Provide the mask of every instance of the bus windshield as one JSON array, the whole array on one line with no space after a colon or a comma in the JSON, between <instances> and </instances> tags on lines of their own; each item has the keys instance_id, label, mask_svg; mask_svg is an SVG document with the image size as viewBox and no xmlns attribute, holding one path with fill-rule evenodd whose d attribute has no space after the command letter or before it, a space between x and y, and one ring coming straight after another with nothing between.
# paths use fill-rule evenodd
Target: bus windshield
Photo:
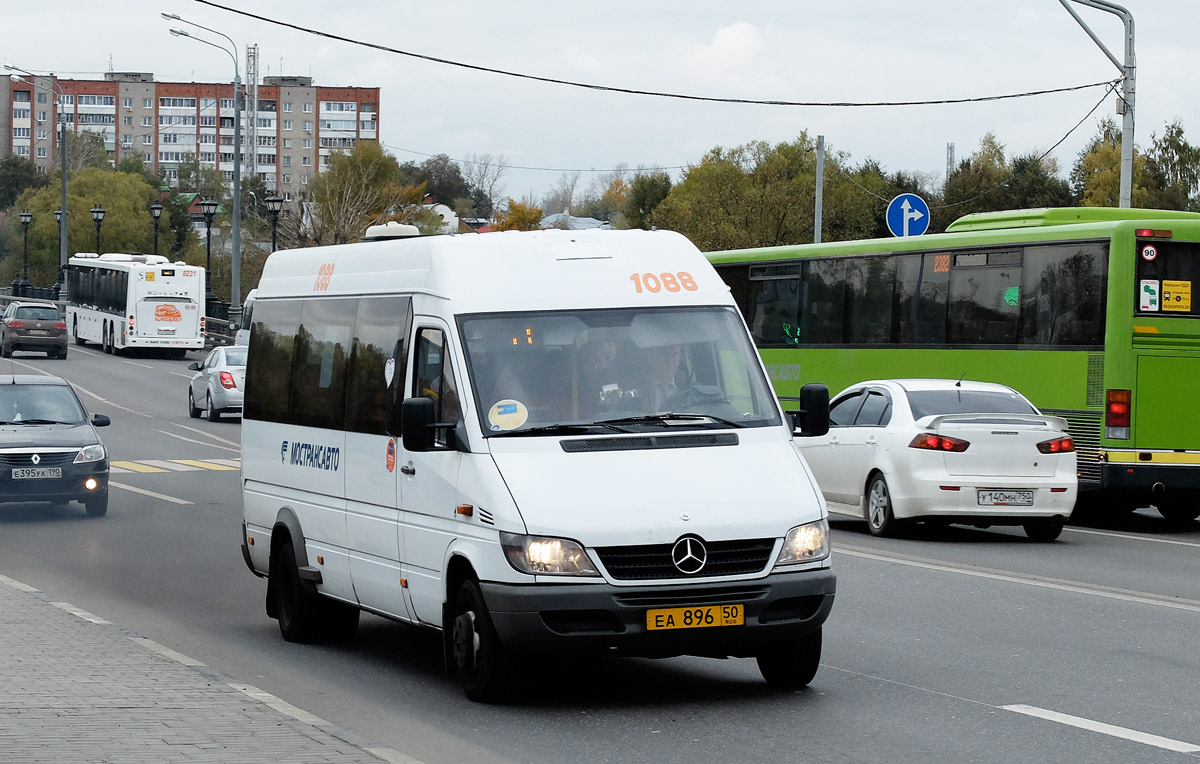
<instances>
[{"instance_id":1,"label":"bus windshield","mask_svg":"<svg viewBox=\"0 0 1200 764\"><path fill-rule=\"evenodd\" d=\"M475 398L484 434L498 435L563 426L587 426L606 423L662 422L673 416L709 426L761 427L779 424L778 408L738 314L731 308L712 307L689 309L614 309L463 316L459 321Z\"/></svg>"}]
</instances>

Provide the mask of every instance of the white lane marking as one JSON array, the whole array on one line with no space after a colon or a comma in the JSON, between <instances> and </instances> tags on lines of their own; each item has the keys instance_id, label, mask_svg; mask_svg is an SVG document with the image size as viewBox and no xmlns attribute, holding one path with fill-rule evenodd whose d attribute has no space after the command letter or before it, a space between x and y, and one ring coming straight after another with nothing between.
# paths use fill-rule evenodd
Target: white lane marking
<instances>
[{"instance_id":1,"label":"white lane marking","mask_svg":"<svg viewBox=\"0 0 1200 764\"><path fill-rule=\"evenodd\" d=\"M56 607L80 618L95 624L106 625L111 624L111 622L83 610L69 603L60 601L51 601L50 604Z\"/></svg>"},{"instance_id":2,"label":"white lane marking","mask_svg":"<svg viewBox=\"0 0 1200 764\"><path fill-rule=\"evenodd\" d=\"M1124 739L1180 753L1200 753L1200 746L1172 739L1088 719L1026 705L1016 704L999 707L1006 710Z\"/></svg>"},{"instance_id":3,"label":"white lane marking","mask_svg":"<svg viewBox=\"0 0 1200 764\"><path fill-rule=\"evenodd\" d=\"M18 365L40 374L48 376L55 376L55 375L38 367L17 360L10 357L8 360L14 365Z\"/></svg>"},{"instance_id":4,"label":"white lane marking","mask_svg":"<svg viewBox=\"0 0 1200 764\"><path fill-rule=\"evenodd\" d=\"M130 640L143 646L150 650L182 665L194 667L205 666L205 664L197 660L183 654L175 651L161 644L147 638L141 637L129 637Z\"/></svg>"},{"instance_id":5,"label":"white lane marking","mask_svg":"<svg viewBox=\"0 0 1200 764\"><path fill-rule=\"evenodd\" d=\"M229 686L247 695L284 714L304 723L314 726L328 726L327 722L320 718L288 703L273 695L250 685L229 682Z\"/></svg>"},{"instance_id":6,"label":"white lane marking","mask_svg":"<svg viewBox=\"0 0 1200 764\"><path fill-rule=\"evenodd\" d=\"M179 464L165 460L139 460L138 463L157 467L164 470L173 471L200 471L201 468L190 465Z\"/></svg>"},{"instance_id":7,"label":"white lane marking","mask_svg":"<svg viewBox=\"0 0 1200 764\"><path fill-rule=\"evenodd\" d=\"M181 505L191 505L192 502L124 484L116 482L110 480L109 486L121 488L129 491L161 500Z\"/></svg>"},{"instance_id":8,"label":"white lane marking","mask_svg":"<svg viewBox=\"0 0 1200 764\"><path fill-rule=\"evenodd\" d=\"M1068 592L1077 593L1141 604L1145 604L1200 613L1200 601L1081 583L1057 580L1043 577L1027 576L1009 572L974 569L885 555L835 546L833 551L857 557L921 568Z\"/></svg>"},{"instance_id":9,"label":"white lane marking","mask_svg":"<svg viewBox=\"0 0 1200 764\"><path fill-rule=\"evenodd\" d=\"M109 467L110 474L130 474L135 471L124 468L115 466L114 467L110 461L110 469Z\"/></svg>"},{"instance_id":10,"label":"white lane marking","mask_svg":"<svg viewBox=\"0 0 1200 764\"><path fill-rule=\"evenodd\" d=\"M1102 536L1128 540L1132 540L1200 548L1200 542L1181 541L1174 539L1168 539L1106 531L1068 527L1064 529L1070 532Z\"/></svg>"},{"instance_id":11,"label":"white lane marking","mask_svg":"<svg viewBox=\"0 0 1200 764\"><path fill-rule=\"evenodd\" d=\"M192 379L194 375L190 374L186 374L178 372L170 371L169 374L181 377L187 379Z\"/></svg>"},{"instance_id":12,"label":"white lane marking","mask_svg":"<svg viewBox=\"0 0 1200 764\"><path fill-rule=\"evenodd\" d=\"M202 436L233 446L238 446L240 449L240 442L225 439L200 429L181 424L174 422L168 422L170 425L181 428Z\"/></svg>"},{"instance_id":13,"label":"white lane marking","mask_svg":"<svg viewBox=\"0 0 1200 764\"><path fill-rule=\"evenodd\" d=\"M118 359L125 363L137 366L148 369L154 368L153 366L134 362L126 359Z\"/></svg>"},{"instance_id":14,"label":"white lane marking","mask_svg":"<svg viewBox=\"0 0 1200 764\"><path fill-rule=\"evenodd\" d=\"M216 448L237 453L240 453L240 448L232 448L228 446L219 445L189 438L174 433L158 430L161 434L191 443L202 445L207 447Z\"/></svg>"},{"instance_id":15,"label":"white lane marking","mask_svg":"<svg viewBox=\"0 0 1200 764\"><path fill-rule=\"evenodd\" d=\"M237 459L210 459L204 460L211 462L240 469L242 465L241 462L241 458Z\"/></svg>"}]
</instances>

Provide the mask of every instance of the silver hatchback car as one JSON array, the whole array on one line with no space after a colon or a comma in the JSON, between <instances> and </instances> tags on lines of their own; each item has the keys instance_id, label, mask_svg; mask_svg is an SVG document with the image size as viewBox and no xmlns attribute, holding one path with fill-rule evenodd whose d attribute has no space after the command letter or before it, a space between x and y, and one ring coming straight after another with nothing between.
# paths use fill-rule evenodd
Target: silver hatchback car
<instances>
[{"instance_id":1,"label":"silver hatchback car","mask_svg":"<svg viewBox=\"0 0 1200 764\"><path fill-rule=\"evenodd\" d=\"M209 421L218 421L223 413L242 413L247 347L243 346L216 347L200 364L194 362L187 367L197 373L190 379L188 395L188 409L190 417L197 418L204 412Z\"/></svg>"}]
</instances>

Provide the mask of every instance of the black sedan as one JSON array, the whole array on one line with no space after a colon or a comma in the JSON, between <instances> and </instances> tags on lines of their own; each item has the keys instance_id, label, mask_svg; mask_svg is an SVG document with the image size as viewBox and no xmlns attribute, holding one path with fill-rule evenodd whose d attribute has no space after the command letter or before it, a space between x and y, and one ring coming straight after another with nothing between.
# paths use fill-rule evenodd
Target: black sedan
<instances>
[{"instance_id":1,"label":"black sedan","mask_svg":"<svg viewBox=\"0 0 1200 764\"><path fill-rule=\"evenodd\" d=\"M109 458L95 428L109 425L110 419L101 413L89 418L73 388L63 378L38 375L0 375L0 502L49 502L60 507L73 500L83 503L89 516L106 515L108 504Z\"/></svg>"}]
</instances>

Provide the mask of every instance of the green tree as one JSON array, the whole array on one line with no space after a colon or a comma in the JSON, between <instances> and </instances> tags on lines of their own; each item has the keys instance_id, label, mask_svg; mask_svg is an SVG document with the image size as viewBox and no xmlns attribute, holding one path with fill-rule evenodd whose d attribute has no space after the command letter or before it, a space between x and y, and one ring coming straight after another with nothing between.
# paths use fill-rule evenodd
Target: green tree
<instances>
[{"instance_id":1,"label":"green tree","mask_svg":"<svg viewBox=\"0 0 1200 764\"><path fill-rule=\"evenodd\" d=\"M26 189L39 187L48 183L48 178L43 174L38 172L33 162L21 156L12 155L0 161L0 209L5 209L12 206L16 200Z\"/></svg>"},{"instance_id":2,"label":"green tree","mask_svg":"<svg viewBox=\"0 0 1200 764\"><path fill-rule=\"evenodd\" d=\"M1157 208L1200 211L1200 200L1197 196L1197 189L1200 184L1200 147L1192 146L1186 139L1182 125L1176 120L1166 126L1161 135L1152 134L1151 146L1147 154L1149 169L1155 180L1155 189L1151 196L1150 205Z\"/></svg>"},{"instance_id":3,"label":"green tree","mask_svg":"<svg viewBox=\"0 0 1200 764\"><path fill-rule=\"evenodd\" d=\"M471 197L471 190L458 165L447 154L439 154L425 160L419 167L419 171L415 179L415 183L425 183L427 193L437 202L454 208L457 200Z\"/></svg>"},{"instance_id":4,"label":"green tree","mask_svg":"<svg viewBox=\"0 0 1200 764\"><path fill-rule=\"evenodd\" d=\"M363 141L348 153L341 152L331 155L328 169L317 175L313 183L311 215L307 220L296 214L295 229L289 227L289 234L294 232L298 244L339 244L357 240L368 226L393 220L413 223L428 230L433 223L420 204L424 187L404 182L406 178L394 156L387 153L374 141Z\"/></svg>"},{"instance_id":5,"label":"green tree","mask_svg":"<svg viewBox=\"0 0 1200 764\"><path fill-rule=\"evenodd\" d=\"M202 166L195 154L188 154L178 166L176 188L181 192L198 194L201 199L215 199L228 210L230 194L220 171L213 167ZM243 177L242 187L253 180L261 180L256 177Z\"/></svg>"},{"instance_id":6,"label":"green tree","mask_svg":"<svg viewBox=\"0 0 1200 764\"><path fill-rule=\"evenodd\" d=\"M1072 187L1082 206L1109 207L1119 207L1120 174L1122 133L1113 119L1107 118L1100 123L1097 133L1088 145L1079 154L1071 174ZM1133 154L1133 169L1131 181L1132 207L1146 207L1150 202L1150 189L1158 185L1144 155L1134 147Z\"/></svg>"},{"instance_id":7,"label":"green tree","mask_svg":"<svg viewBox=\"0 0 1200 764\"><path fill-rule=\"evenodd\" d=\"M119 252L142 253L151 252L153 245L153 224L147 208L158 192L139 175L89 167L72 176L68 185L68 255L94 251L96 247L96 229L89 209L100 204L106 212L101 229L101 248L103 252ZM29 209L35 215L29 229L29 260L30 280L37 285L51 285L57 280L59 261L59 231L53 213L60 205L60 186L53 184L36 189L27 189L18 200L18 206ZM169 223L171 212L168 207L163 213L163 219ZM10 269L9 281L16 272ZM7 258L6 266L14 258Z\"/></svg>"},{"instance_id":8,"label":"green tree","mask_svg":"<svg viewBox=\"0 0 1200 764\"><path fill-rule=\"evenodd\" d=\"M68 173L70 177L80 170L91 168L95 169L112 170L113 166L105 146L104 137L102 133L89 130L83 130L77 133L68 130L65 143L67 154Z\"/></svg>"},{"instance_id":9,"label":"green tree","mask_svg":"<svg viewBox=\"0 0 1200 764\"><path fill-rule=\"evenodd\" d=\"M625 203L624 214L627 225L632 228L650 229L650 217L655 209L670 193L672 186L670 176L665 171L657 170L644 173L640 172L633 177Z\"/></svg>"}]
</instances>

